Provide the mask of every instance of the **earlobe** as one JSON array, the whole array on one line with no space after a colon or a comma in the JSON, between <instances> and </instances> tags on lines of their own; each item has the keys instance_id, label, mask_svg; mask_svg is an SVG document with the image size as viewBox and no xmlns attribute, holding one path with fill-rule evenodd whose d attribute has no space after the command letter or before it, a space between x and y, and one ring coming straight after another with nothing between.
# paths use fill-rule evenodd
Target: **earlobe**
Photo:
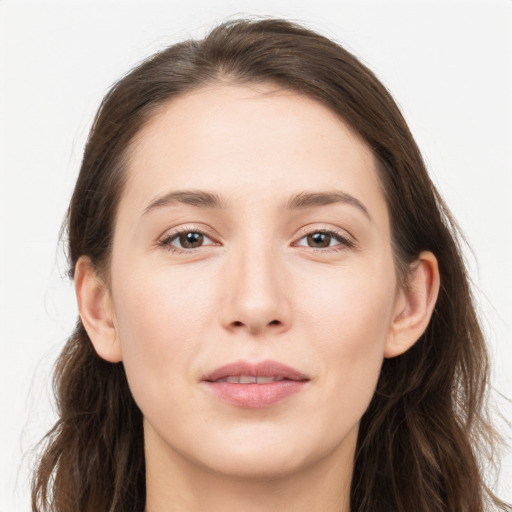
<instances>
[{"instance_id":1,"label":"earlobe","mask_svg":"<svg viewBox=\"0 0 512 512\"><path fill-rule=\"evenodd\" d=\"M86 331L98 355L109 362L118 362L122 360L121 348L116 333L114 313L110 293L106 285L98 276L89 257L81 256L78 261L75 268L75 289L80 317Z\"/></svg>"},{"instance_id":2,"label":"earlobe","mask_svg":"<svg viewBox=\"0 0 512 512\"><path fill-rule=\"evenodd\" d=\"M412 265L408 276L406 289L400 290L397 300L391 327L386 342L384 357L389 358L395 357L405 352L416 343L427 327L433 312L438 296L440 285L440 277L437 259L431 252L423 251Z\"/></svg>"}]
</instances>

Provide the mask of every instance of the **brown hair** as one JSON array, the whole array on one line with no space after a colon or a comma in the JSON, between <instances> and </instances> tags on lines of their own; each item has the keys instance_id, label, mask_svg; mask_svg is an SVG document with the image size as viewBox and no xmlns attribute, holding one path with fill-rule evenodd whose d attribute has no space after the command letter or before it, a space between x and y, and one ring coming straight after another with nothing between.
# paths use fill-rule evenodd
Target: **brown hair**
<instances>
[{"instance_id":1,"label":"brown hair","mask_svg":"<svg viewBox=\"0 0 512 512\"><path fill-rule=\"evenodd\" d=\"M476 315L459 243L458 229L428 176L420 153L402 115L387 90L363 64L336 43L301 26L281 19L235 20L220 25L201 41L191 40L171 46L146 60L113 86L104 99L92 127L67 219L71 278L79 256L89 256L97 269L107 272L116 207L123 190L124 169L133 138L156 111L178 95L222 80L231 83L272 83L316 99L338 114L368 145L376 156L390 214L394 255L399 275L405 280L409 264L424 250L432 251L439 261L442 286L433 316L422 338L404 355L384 360L374 399L361 420L350 499L352 512L422 512L447 511L482 512L491 508L512 511L485 487L481 464L492 448L495 433L486 419L488 364L484 340ZM145 504L145 474L142 416L131 396L122 363L110 364L96 354L80 320L56 363L54 382L60 418L45 439L45 450L33 479L32 511L79 512L142 512Z\"/></svg>"}]
</instances>

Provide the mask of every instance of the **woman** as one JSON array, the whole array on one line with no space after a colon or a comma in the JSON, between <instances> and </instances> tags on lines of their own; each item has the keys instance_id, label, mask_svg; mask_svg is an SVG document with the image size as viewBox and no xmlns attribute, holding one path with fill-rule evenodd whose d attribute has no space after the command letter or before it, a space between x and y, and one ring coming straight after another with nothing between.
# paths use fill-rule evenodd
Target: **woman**
<instances>
[{"instance_id":1,"label":"woman","mask_svg":"<svg viewBox=\"0 0 512 512\"><path fill-rule=\"evenodd\" d=\"M456 511L512 510L486 489L480 463L494 439L492 427L485 421L486 349L475 312L453 220L427 174L418 149L394 101L372 73L344 49L324 37L284 20L234 21L218 26L202 41L184 41L153 56L119 81L105 97L93 125L68 215L70 274L74 280L81 319L58 360L55 377L60 413L33 482L33 510L80 511L264 510L381 511Z\"/></svg>"}]
</instances>

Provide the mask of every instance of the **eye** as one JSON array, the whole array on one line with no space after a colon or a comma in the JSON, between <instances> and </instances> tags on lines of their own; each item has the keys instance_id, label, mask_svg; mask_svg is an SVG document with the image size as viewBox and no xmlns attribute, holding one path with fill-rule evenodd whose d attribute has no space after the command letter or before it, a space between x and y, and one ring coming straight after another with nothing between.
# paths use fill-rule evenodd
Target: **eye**
<instances>
[{"instance_id":1,"label":"eye","mask_svg":"<svg viewBox=\"0 0 512 512\"><path fill-rule=\"evenodd\" d=\"M188 253L207 245L218 245L202 231L195 229L183 229L174 232L165 237L159 244L161 246L172 252L183 253ZM330 230L317 230L302 237L296 245L324 252L339 251L349 247L354 247L355 243L340 233ZM301 242L305 239L305 243Z\"/></svg>"},{"instance_id":2,"label":"eye","mask_svg":"<svg viewBox=\"0 0 512 512\"><path fill-rule=\"evenodd\" d=\"M202 247L206 241L213 242L206 234L198 230L184 229L173 233L163 239L159 244L160 245L165 247L172 252L185 252Z\"/></svg>"},{"instance_id":3,"label":"eye","mask_svg":"<svg viewBox=\"0 0 512 512\"><path fill-rule=\"evenodd\" d=\"M331 230L319 230L310 233L300 239L297 245L300 246L305 246L314 249L326 249L328 250L323 252L342 250L347 247L353 247L354 243L346 237L341 234ZM300 243L304 239L306 243Z\"/></svg>"}]
</instances>

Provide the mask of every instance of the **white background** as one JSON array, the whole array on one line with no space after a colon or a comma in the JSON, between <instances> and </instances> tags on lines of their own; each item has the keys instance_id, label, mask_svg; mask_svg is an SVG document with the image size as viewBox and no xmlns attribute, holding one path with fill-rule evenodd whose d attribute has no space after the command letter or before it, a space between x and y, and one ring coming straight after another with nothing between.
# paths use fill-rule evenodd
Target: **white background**
<instances>
[{"instance_id":1,"label":"white background","mask_svg":"<svg viewBox=\"0 0 512 512\"><path fill-rule=\"evenodd\" d=\"M0 318L0 512L29 511L29 450L53 423L49 377L52 364L75 323L76 309L71 285L65 277L65 260L58 244L58 233L78 171L81 153L95 110L109 86L137 62L163 46L188 37L200 37L218 21L248 14L272 15L295 19L341 42L372 68L396 97L423 152L432 175L462 227L474 252L467 254L490 343L493 362L494 397L505 416L512 420L512 407L498 393L512 397L512 199L512 159L510 153L512 138L512 36L512 4L510 0L453 1L291 1L244 0L160 1L0 1ZM512 499L512 455L505 456L500 482L501 496ZM510 426L504 433L511 438Z\"/></svg>"}]
</instances>

